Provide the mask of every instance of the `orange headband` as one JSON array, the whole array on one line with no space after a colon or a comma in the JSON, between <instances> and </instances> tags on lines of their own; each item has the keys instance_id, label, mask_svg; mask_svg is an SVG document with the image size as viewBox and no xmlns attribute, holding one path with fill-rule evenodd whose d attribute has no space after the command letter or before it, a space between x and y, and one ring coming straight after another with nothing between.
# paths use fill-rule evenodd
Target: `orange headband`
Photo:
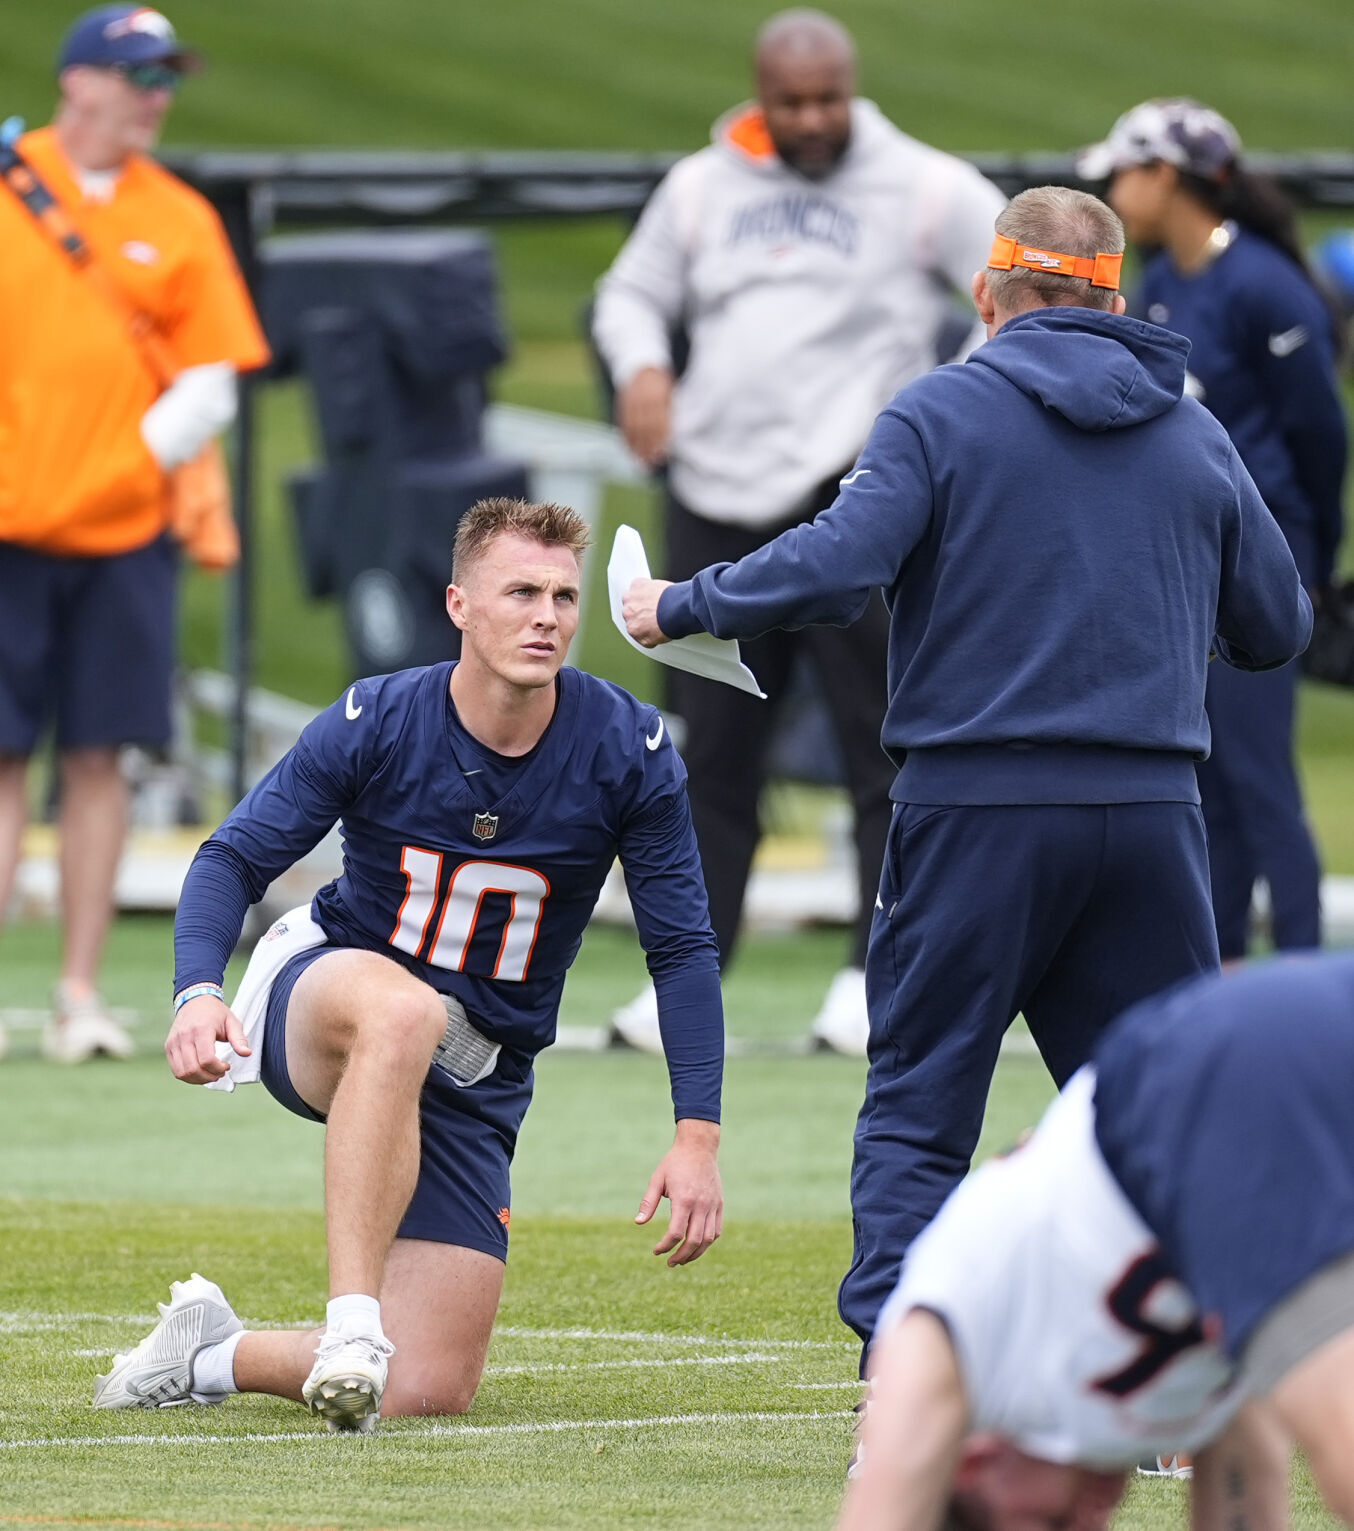
<instances>
[{"instance_id":1,"label":"orange headband","mask_svg":"<svg viewBox=\"0 0 1354 1531\"><path fill-rule=\"evenodd\" d=\"M1018 244L1013 238L998 234L995 238L988 264L990 268L1006 271L1016 266L1049 273L1090 279L1091 286L1118 290L1123 255L1099 253L1094 257L1084 257L1046 251Z\"/></svg>"}]
</instances>

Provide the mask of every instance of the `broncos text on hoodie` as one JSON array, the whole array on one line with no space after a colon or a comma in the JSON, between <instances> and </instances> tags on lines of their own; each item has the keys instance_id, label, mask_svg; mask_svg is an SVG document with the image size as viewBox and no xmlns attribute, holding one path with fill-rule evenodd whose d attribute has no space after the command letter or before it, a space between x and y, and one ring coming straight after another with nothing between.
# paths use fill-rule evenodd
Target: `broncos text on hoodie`
<instances>
[{"instance_id":1,"label":"broncos text on hoodie","mask_svg":"<svg viewBox=\"0 0 1354 1531\"><path fill-rule=\"evenodd\" d=\"M850 144L840 164L820 181L804 179L777 156L757 108L740 107L715 123L712 145L676 164L652 196L637 226L598 287L593 326L596 343L619 387L647 366L671 366L670 333L682 323L691 337L690 358L675 391L670 456L670 485L680 502L710 521L753 527L772 525L800 509L819 485L856 457L879 410L900 387L934 366L936 338L957 290L966 299L972 274L986 263L1003 196L970 165L899 132L868 100L853 102Z\"/></svg>"},{"instance_id":2,"label":"broncos text on hoodie","mask_svg":"<svg viewBox=\"0 0 1354 1531\"><path fill-rule=\"evenodd\" d=\"M883 587L892 617L884 746L900 769L894 798L919 803L1198 801L1192 763L1209 752L1203 692L1210 651L1244 670L1276 667L1302 651L1311 633L1311 608L1285 541L1221 425L1184 390L1187 341L1141 320L1060 306L1021 313L961 365L941 368L904 389L883 412L832 507L735 564L716 566L663 592L657 616L665 634L749 638L775 627L850 623L860 615L874 587Z\"/></svg>"}]
</instances>

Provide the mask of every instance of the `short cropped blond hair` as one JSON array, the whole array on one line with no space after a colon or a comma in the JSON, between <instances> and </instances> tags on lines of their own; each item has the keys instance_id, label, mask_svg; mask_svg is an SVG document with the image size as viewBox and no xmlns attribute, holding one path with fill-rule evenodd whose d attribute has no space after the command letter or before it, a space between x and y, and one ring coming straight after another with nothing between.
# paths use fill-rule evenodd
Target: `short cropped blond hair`
<instances>
[{"instance_id":1,"label":"short cropped blond hair","mask_svg":"<svg viewBox=\"0 0 1354 1531\"><path fill-rule=\"evenodd\" d=\"M590 542L589 528L583 517L573 509L550 502L533 502L505 497L491 497L479 501L463 514L458 526L453 547L452 583L460 585L470 568L484 553L491 542L501 535L516 535L569 550L580 562Z\"/></svg>"}]
</instances>

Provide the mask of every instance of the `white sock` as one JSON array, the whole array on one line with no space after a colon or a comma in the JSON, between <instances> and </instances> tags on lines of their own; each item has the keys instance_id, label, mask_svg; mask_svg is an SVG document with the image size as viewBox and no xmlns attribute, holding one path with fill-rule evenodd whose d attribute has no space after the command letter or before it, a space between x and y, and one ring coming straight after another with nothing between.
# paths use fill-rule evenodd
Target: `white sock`
<instances>
[{"instance_id":1,"label":"white sock","mask_svg":"<svg viewBox=\"0 0 1354 1531\"><path fill-rule=\"evenodd\" d=\"M368 1333L378 1336L383 1336L378 1298L363 1294L356 1293L337 1296L328 1301L326 1313L326 1328L332 1331L344 1326L344 1320L362 1321L350 1323L347 1327L356 1332Z\"/></svg>"},{"instance_id":2,"label":"white sock","mask_svg":"<svg viewBox=\"0 0 1354 1531\"><path fill-rule=\"evenodd\" d=\"M222 1341L205 1347L199 1351L192 1363L191 1390L194 1396L218 1397L238 1393L233 1374L233 1363L236 1350L246 1331L240 1330Z\"/></svg>"}]
</instances>

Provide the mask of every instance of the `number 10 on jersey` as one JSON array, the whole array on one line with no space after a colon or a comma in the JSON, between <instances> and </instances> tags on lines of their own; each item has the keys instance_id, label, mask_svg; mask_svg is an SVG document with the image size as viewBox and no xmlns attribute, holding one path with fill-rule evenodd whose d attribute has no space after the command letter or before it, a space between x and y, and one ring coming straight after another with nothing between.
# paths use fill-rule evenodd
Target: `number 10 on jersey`
<instances>
[{"instance_id":1,"label":"number 10 on jersey","mask_svg":"<svg viewBox=\"0 0 1354 1531\"><path fill-rule=\"evenodd\" d=\"M545 877L531 868L495 861L465 861L455 868L439 906L438 892L442 877L443 853L406 845L400 855L407 888L389 944L417 958L430 941L425 960L435 967L463 972L481 916L485 894L502 893L512 900L490 977L510 981L525 981L551 886Z\"/></svg>"}]
</instances>

